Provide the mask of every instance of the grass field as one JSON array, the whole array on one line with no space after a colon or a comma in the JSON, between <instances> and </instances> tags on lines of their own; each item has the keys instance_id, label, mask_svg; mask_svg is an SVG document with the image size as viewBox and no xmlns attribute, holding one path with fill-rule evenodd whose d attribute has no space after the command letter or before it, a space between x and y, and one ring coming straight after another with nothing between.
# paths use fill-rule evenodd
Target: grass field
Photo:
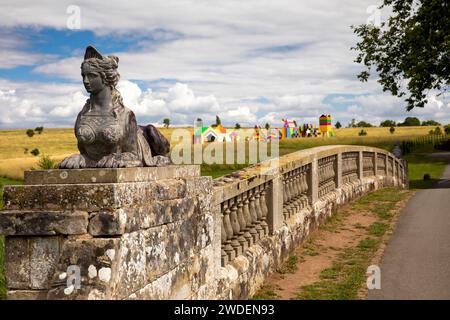
<instances>
[{"instance_id":1,"label":"grass field","mask_svg":"<svg viewBox=\"0 0 450 320\"><path fill-rule=\"evenodd\" d=\"M39 158L34 156L29 153L33 148L38 148L41 153L49 156L56 161L61 161L64 157L78 152L76 141L72 128L62 129L49 129L45 128L42 134L36 134L31 138L26 135L26 130L0 130L0 176L4 176L16 179L23 179L23 174L24 170L28 170L32 167L36 167L36 164ZM397 127L395 133L391 134L388 128L365 128L367 135L362 137L358 136L359 128L344 128L335 130L335 136L331 138L311 138L289 139L282 140L280 144L280 154L283 155L291 152L321 145L344 144L376 146L387 150L391 150L395 142L410 139L416 137L427 135L431 127ZM202 173L205 175L211 175L215 177L228 173L240 168L239 166L216 165L202 165ZM176 128L160 128L161 132L169 139ZM192 128L188 129L192 132Z\"/></svg>"}]
</instances>

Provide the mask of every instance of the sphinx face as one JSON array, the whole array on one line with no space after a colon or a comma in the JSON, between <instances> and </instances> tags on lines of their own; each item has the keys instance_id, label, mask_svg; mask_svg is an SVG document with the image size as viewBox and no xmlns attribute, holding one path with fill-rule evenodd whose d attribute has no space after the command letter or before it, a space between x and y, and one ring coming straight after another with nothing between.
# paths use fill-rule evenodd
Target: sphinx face
<instances>
[{"instance_id":1,"label":"sphinx face","mask_svg":"<svg viewBox=\"0 0 450 320\"><path fill-rule=\"evenodd\" d=\"M105 86L105 85L102 78L99 73L93 71L89 64L85 62L82 66L82 71L81 73L83 81L84 86L87 91L87 92L95 94L96 93L100 92Z\"/></svg>"}]
</instances>

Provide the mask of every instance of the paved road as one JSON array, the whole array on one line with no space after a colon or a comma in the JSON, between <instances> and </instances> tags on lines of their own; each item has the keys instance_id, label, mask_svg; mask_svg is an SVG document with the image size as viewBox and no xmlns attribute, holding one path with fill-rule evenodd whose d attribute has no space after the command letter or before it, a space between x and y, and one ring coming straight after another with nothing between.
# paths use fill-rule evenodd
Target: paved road
<instances>
[{"instance_id":1,"label":"paved road","mask_svg":"<svg viewBox=\"0 0 450 320\"><path fill-rule=\"evenodd\" d=\"M397 228L390 241L385 251L380 268L381 272L381 290L369 290L369 299L450 299L450 165L448 165L441 179L433 189L420 190L408 203L398 223ZM445 155L450 159L450 153Z\"/></svg>"}]
</instances>

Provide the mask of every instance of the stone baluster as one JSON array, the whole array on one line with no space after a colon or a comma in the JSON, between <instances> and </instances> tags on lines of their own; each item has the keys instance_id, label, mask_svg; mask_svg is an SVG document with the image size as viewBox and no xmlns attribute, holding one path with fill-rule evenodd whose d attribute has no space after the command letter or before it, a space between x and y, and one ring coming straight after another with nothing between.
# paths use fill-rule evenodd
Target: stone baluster
<instances>
[{"instance_id":1,"label":"stone baluster","mask_svg":"<svg viewBox=\"0 0 450 320\"><path fill-rule=\"evenodd\" d=\"M308 175L310 174L311 166L312 165L308 165L308 166L303 167L303 184L304 202L304 206L307 206L309 203L309 199L308 195L310 188L310 187L308 184Z\"/></svg>"},{"instance_id":2,"label":"stone baluster","mask_svg":"<svg viewBox=\"0 0 450 320\"><path fill-rule=\"evenodd\" d=\"M295 177L294 181L295 189L295 205L297 213L302 207L301 200L301 171L300 173L301 168L297 168L294 172Z\"/></svg>"},{"instance_id":3,"label":"stone baluster","mask_svg":"<svg viewBox=\"0 0 450 320\"><path fill-rule=\"evenodd\" d=\"M230 220L233 232L233 236L231 240L231 245L233 248L235 252L236 256L241 255L243 252L241 246L241 245L238 239L240 230L240 225L238 220L237 211L237 203L236 205L237 199L235 198L231 200L230 199L231 209L230 216Z\"/></svg>"},{"instance_id":4,"label":"stone baluster","mask_svg":"<svg viewBox=\"0 0 450 320\"><path fill-rule=\"evenodd\" d=\"M252 219L249 208L249 200L248 193L244 193L243 196L243 210L246 223L246 226L244 236L246 239L249 247L253 245L254 241L253 242L253 237L250 231L251 231L252 227Z\"/></svg>"},{"instance_id":5,"label":"stone baluster","mask_svg":"<svg viewBox=\"0 0 450 320\"><path fill-rule=\"evenodd\" d=\"M288 172L286 175L287 176L288 190L288 217L291 217L294 212L293 199L292 177L292 172Z\"/></svg>"},{"instance_id":6,"label":"stone baluster","mask_svg":"<svg viewBox=\"0 0 450 320\"><path fill-rule=\"evenodd\" d=\"M236 197L237 207L237 216L240 227L240 230L238 234L238 240L241 246L243 254L248 248L248 242L245 237L246 223L243 207L242 195L240 195Z\"/></svg>"},{"instance_id":7,"label":"stone baluster","mask_svg":"<svg viewBox=\"0 0 450 320\"><path fill-rule=\"evenodd\" d=\"M288 181L289 189L288 187L289 193L288 207L289 217L291 217L295 211L294 200L294 194L293 183L293 178L292 171L291 171L287 173Z\"/></svg>"},{"instance_id":8,"label":"stone baluster","mask_svg":"<svg viewBox=\"0 0 450 320\"><path fill-rule=\"evenodd\" d=\"M264 230L264 234L267 235L269 234L269 227L267 222L268 210L266 198L266 191L268 184L269 183L264 183L262 186L260 200L260 206L262 210L262 226Z\"/></svg>"},{"instance_id":9,"label":"stone baluster","mask_svg":"<svg viewBox=\"0 0 450 320\"><path fill-rule=\"evenodd\" d=\"M287 183L286 174L283 174L282 178L283 190L283 214L284 220L287 220L288 218L288 196Z\"/></svg>"},{"instance_id":10,"label":"stone baluster","mask_svg":"<svg viewBox=\"0 0 450 320\"><path fill-rule=\"evenodd\" d=\"M229 262L228 256L225 250L226 241L227 239L227 235L225 227L224 216L223 211L222 209L222 214L221 233L221 265L224 266Z\"/></svg>"},{"instance_id":11,"label":"stone baluster","mask_svg":"<svg viewBox=\"0 0 450 320\"><path fill-rule=\"evenodd\" d=\"M233 237L233 231L230 220L230 214L231 212L229 206L228 201L223 202L223 210L224 216L223 218L225 231L227 236L224 249L228 257L229 261L233 261L236 255L234 250L231 244L231 241Z\"/></svg>"},{"instance_id":12,"label":"stone baluster","mask_svg":"<svg viewBox=\"0 0 450 320\"><path fill-rule=\"evenodd\" d=\"M323 168L322 164L323 160L321 159L319 159L318 162L318 178L319 184L318 197L320 198L322 195L323 176Z\"/></svg>"},{"instance_id":13,"label":"stone baluster","mask_svg":"<svg viewBox=\"0 0 450 320\"><path fill-rule=\"evenodd\" d=\"M299 167L298 170L298 184L297 182L298 188L298 201L300 209L302 209L304 206L304 196L305 192L304 185L304 181L303 176L304 178L303 169L305 167Z\"/></svg>"},{"instance_id":14,"label":"stone baluster","mask_svg":"<svg viewBox=\"0 0 450 320\"><path fill-rule=\"evenodd\" d=\"M260 240L264 235L264 229L262 226L262 210L260 204L260 192L261 187L259 186L254 189L255 190L254 194L255 202L254 200L255 205L255 209L257 217L257 222L256 229L258 232Z\"/></svg>"},{"instance_id":15,"label":"stone baluster","mask_svg":"<svg viewBox=\"0 0 450 320\"><path fill-rule=\"evenodd\" d=\"M248 193L249 209L251 220L251 225L250 234L252 235L253 239L253 243L256 243L259 239L259 235L257 229L257 225L258 221L257 220L257 216L255 208L255 201L254 194L253 190L249 190Z\"/></svg>"}]
</instances>

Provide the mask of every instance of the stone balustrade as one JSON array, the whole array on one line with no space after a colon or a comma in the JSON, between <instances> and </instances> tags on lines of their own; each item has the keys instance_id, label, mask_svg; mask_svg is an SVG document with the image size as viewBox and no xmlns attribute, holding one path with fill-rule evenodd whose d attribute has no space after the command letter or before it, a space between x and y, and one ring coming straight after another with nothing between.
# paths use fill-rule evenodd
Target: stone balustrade
<instances>
[{"instance_id":1,"label":"stone balustrade","mask_svg":"<svg viewBox=\"0 0 450 320\"><path fill-rule=\"evenodd\" d=\"M380 180L380 185L392 185L407 186L405 163L387 151L375 148L355 146L326 146L300 151L281 157L276 166L276 174L269 170L265 174L264 169L258 166L250 167L221 178L215 180L216 201L219 203L222 220L221 266L225 266L247 253L252 246L258 246L265 238L270 237L302 211L312 211L315 203L328 195L334 195L346 185L359 185L366 179L371 181ZM258 188L261 184L266 191L264 202L267 206L267 213L264 220L268 225L269 234L258 232L259 225L252 211L252 194L258 194ZM389 171L389 163L393 168Z\"/></svg>"},{"instance_id":2,"label":"stone balustrade","mask_svg":"<svg viewBox=\"0 0 450 320\"><path fill-rule=\"evenodd\" d=\"M250 297L263 283L265 278L285 261L293 249L300 244L341 205L373 190L388 186L408 187L407 163L382 149L359 146L324 146L296 152L255 165L214 180L200 176L199 166L176 166L149 168L56 170L26 172L24 186L4 186L4 209L0 211L0 234L5 235L5 274L9 299L238 299Z\"/></svg>"}]
</instances>

